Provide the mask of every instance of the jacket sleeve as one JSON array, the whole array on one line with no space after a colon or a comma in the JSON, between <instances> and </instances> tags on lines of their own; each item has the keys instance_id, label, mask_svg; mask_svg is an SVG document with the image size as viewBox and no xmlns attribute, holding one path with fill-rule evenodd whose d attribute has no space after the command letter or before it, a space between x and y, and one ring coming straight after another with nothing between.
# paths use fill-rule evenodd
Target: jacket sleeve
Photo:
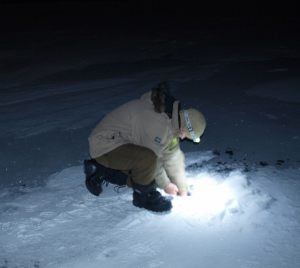
<instances>
[{"instance_id":1,"label":"jacket sleeve","mask_svg":"<svg viewBox=\"0 0 300 268\"><path fill-rule=\"evenodd\" d=\"M160 157L159 159L158 157L157 167L156 176L155 174L155 179L156 183L159 188L164 189L170 182L170 180L167 175L166 171L164 167L164 163L162 157Z\"/></svg>"},{"instance_id":2,"label":"jacket sleeve","mask_svg":"<svg viewBox=\"0 0 300 268\"><path fill-rule=\"evenodd\" d=\"M185 159L184 154L180 148L178 140L173 139L173 140L170 144L166 150L165 148L162 158L159 159L158 164L158 173L159 175L156 180L159 187L164 188L171 182L177 185L180 192L183 192L188 190L185 173Z\"/></svg>"}]
</instances>

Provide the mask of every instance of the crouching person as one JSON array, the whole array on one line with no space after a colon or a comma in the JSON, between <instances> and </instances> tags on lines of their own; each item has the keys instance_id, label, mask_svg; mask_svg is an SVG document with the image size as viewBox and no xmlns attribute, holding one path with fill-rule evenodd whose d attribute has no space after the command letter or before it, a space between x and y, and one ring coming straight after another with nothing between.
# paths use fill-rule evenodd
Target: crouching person
<instances>
[{"instance_id":1,"label":"crouching person","mask_svg":"<svg viewBox=\"0 0 300 268\"><path fill-rule=\"evenodd\" d=\"M133 100L120 106L105 116L98 124L89 136L89 143L91 159L84 161L84 169L86 177L86 185L91 194L98 195L102 192L102 182L108 182L119 185L127 185L133 188L133 205L153 211L162 212L171 210L172 206L170 199L162 196L156 187L163 189L167 194L186 196L188 191L185 175L184 155L179 146L179 139L189 138L198 144L206 126L205 119L201 112L194 109L180 110L180 103L171 96L167 84L163 82L149 92L144 94L140 99Z\"/></svg>"}]
</instances>

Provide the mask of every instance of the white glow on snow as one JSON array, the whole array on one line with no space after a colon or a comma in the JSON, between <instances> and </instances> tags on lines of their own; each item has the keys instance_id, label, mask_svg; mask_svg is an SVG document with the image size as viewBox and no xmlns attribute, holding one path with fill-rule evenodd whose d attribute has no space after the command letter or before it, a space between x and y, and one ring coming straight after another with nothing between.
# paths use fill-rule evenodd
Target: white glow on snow
<instances>
[{"instance_id":1,"label":"white glow on snow","mask_svg":"<svg viewBox=\"0 0 300 268\"><path fill-rule=\"evenodd\" d=\"M227 211L232 211L237 210L239 205L238 200L238 196L236 192L236 187L233 186L237 183L232 183L232 180L227 181L226 179L219 180L221 179L215 175L208 174L206 173L197 178L192 178L189 180L191 184L191 196L184 198L180 197L176 197L173 203L173 211L176 213L192 216L193 217L204 216L212 217Z\"/></svg>"}]
</instances>

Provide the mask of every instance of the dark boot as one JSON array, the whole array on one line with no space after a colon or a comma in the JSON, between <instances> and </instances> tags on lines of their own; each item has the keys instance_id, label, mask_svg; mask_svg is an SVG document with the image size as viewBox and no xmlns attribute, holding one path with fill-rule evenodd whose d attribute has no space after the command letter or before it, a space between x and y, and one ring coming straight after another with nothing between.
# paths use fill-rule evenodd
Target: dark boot
<instances>
[{"instance_id":1,"label":"dark boot","mask_svg":"<svg viewBox=\"0 0 300 268\"><path fill-rule=\"evenodd\" d=\"M85 182L86 186L90 193L91 193L97 196L103 191L102 186L105 183L110 183L122 186L126 185L127 177L127 175L122 172L121 171L112 169L105 167L97 162L96 160L92 159L88 160L84 160L84 172L86 176Z\"/></svg>"},{"instance_id":2,"label":"dark boot","mask_svg":"<svg viewBox=\"0 0 300 268\"><path fill-rule=\"evenodd\" d=\"M132 186L133 188L133 205L142 208L156 212L163 212L170 211L172 208L172 204L170 200L163 196L157 191L154 182L149 185L143 186L145 185L139 185L135 183L134 182Z\"/></svg>"}]
</instances>

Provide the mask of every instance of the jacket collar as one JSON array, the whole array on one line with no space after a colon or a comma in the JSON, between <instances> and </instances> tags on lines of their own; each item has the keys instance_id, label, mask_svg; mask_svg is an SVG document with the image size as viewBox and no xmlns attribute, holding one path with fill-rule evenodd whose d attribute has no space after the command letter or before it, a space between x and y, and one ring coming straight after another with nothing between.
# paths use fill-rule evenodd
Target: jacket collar
<instances>
[{"instance_id":1,"label":"jacket collar","mask_svg":"<svg viewBox=\"0 0 300 268\"><path fill-rule=\"evenodd\" d=\"M172 116L171 118L169 117L171 120L172 128L175 135L179 134L180 130L180 119L179 115L180 107L180 102L177 100L176 99L173 103L172 108ZM152 101L151 100L151 92L152 91L144 93L141 97L141 99L147 102L152 105L153 105Z\"/></svg>"}]
</instances>

